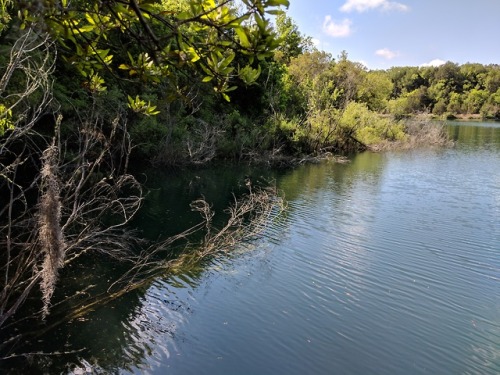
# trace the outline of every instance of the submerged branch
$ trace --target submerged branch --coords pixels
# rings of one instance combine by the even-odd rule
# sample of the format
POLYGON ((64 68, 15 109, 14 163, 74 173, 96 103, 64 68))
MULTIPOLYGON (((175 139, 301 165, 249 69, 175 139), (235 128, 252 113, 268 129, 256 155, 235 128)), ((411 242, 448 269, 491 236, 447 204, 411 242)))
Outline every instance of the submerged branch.
MULTIPOLYGON (((274 218, 281 214, 285 208, 283 199, 279 197, 274 189, 256 189, 239 199, 235 199, 231 207, 226 210, 229 216, 223 227, 218 229, 213 226, 211 220, 215 214, 209 204, 203 199, 195 200, 190 207, 201 214, 203 221, 176 235, 146 247, 133 261, 133 266, 110 285, 106 293, 89 298, 85 304, 81 304, 70 312, 65 311, 62 320, 66 321, 80 317, 96 308, 120 297, 130 292, 147 286, 158 276, 181 272, 187 268, 197 266, 212 257, 229 253, 239 245, 246 244, 259 236, 270 222, 274 218), (200 243, 189 243, 184 246, 180 254, 172 259, 171 252, 175 244, 201 231, 205 231, 205 235, 200 243)), ((61 324, 60 320, 54 324, 61 324)))

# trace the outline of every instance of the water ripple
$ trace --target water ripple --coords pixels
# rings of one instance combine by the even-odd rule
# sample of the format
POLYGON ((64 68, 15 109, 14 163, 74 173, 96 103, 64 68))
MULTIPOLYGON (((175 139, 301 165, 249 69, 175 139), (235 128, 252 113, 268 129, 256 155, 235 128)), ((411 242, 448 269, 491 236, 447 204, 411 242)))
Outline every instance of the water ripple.
MULTIPOLYGON (((137 312, 137 322, 127 328, 132 331, 161 330, 162 325, 146 326, 139 316, 162 317, 171 324, 167 330, 172 339, 157 343, 161 354, 156 356, 159 370, 167 363, 172 373, 285 373, 294 374, 313 373, 500 374, 500 245, 500 175, 498 168, 500 157, 496 151, 486 153, 467 148, 461 149, 391 153, 384 156, 359 155, 350 165, 326 165, 303 167, 291 181, 302 181, 302 191, 292 185, 294 196, 285 215, 266 229, 264 239, 252 257, 232 258, 230 264, 216 260, 213 276, 204 277, 202 284, 178 277, 148 291, 146 312, 137 312), (163 301, 165 289, 168 295, 179 293, 179 300, 188 300, 193 312, 181 303, 178 310, 163 301), (182 361, 174 352, 186 356, 182 361)), ((142 341, 141 335, 135 334, 133 340, 142 341)))

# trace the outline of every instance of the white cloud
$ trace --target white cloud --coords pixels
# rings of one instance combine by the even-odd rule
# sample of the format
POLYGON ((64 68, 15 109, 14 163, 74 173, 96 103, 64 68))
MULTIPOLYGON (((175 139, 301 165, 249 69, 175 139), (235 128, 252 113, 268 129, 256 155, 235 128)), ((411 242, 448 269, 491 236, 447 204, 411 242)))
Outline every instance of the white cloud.
POLYGON ((349 12, 354 11, 363 12, 367 10, 380 8, 380 9, 388 11, 392 10, 403 11, 408 11, 409 7, 407 5, 396 2, 385 0, 347 0, 345 4, 339 9, 344 12, 349 12))
POLYGON ((421 66, 424 67, 437 67, 446 63, 446 61, 439 59, 435 59, 427 63, 422 64, 421 66))
POLYGON ((320 40, 316 38, 312 38, 311 41, 315 47, 319 47, 321 45, 321 41, 320 40))
POLYGON ((390 60, 398 56, 399 54, 398 52, 392 51, 391 50, 387 48, 383 48, 376 51, 375 54, 384 58, 390 60))
POLYGON ((324 20, 323 27, 323 31, 328 35, 335 37, 347 37, 352 33, 351 29, 352 21, 348 19, 345 19, 339 22, 333 20, 330 15, 327 15, 324 20))

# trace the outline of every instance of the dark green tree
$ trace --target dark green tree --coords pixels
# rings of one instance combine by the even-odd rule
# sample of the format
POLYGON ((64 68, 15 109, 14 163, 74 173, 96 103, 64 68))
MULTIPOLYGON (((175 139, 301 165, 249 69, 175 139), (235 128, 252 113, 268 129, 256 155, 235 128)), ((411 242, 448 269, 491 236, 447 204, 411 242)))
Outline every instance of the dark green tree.
POLYGON ((301 34, 293 20, 284 13, 277 15, 275 20, 277 33, 280 43, 276 51, 275 56, 275 60, 282 61, 287 64, 289 63, 291 58, 297 57, 302 54, 312 51, 313 47, 312 41, 310 37, 307 37, 301 34))

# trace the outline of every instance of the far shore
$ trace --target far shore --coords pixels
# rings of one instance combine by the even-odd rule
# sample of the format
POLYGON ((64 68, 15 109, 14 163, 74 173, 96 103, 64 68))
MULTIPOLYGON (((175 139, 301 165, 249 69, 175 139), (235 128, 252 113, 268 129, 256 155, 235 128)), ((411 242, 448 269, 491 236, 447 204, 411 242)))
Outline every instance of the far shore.
POLYGON ((485 119, 479 114, 454 114, 449 116, 448 115, 447 119, 453 119, 467 121, 480 121, 485 119))
POLYGON ((423 119, 422 120, 426 119, 443 120, 443 119, 448 120, 471 121, 500 121, 500 119, 496 118, 488 117, 484 117, 480 114, 447 114, 438 116, 430 113, 419 113, 421 114, 411 115, 407 118, 419 119, 423 119))

